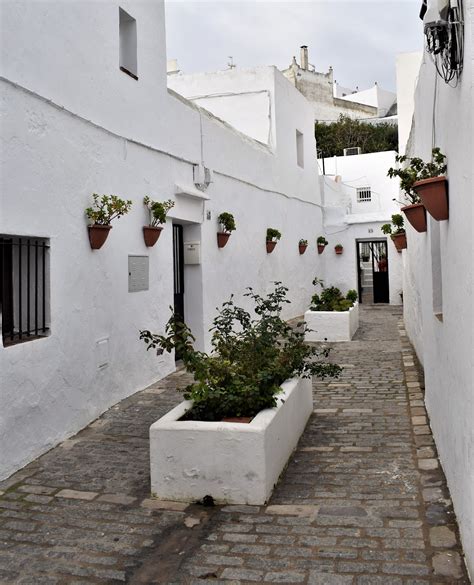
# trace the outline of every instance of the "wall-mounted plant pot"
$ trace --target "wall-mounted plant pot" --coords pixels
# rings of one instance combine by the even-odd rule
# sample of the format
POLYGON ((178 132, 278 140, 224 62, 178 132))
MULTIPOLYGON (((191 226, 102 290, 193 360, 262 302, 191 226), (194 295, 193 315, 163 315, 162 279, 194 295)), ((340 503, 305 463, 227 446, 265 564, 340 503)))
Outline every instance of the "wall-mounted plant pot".
POLYGON ((343 248, 342 246, 338 247, 336 245, 335 249, 335 253, 338 255, 341 255, 343 252, 343 248))
POLYGON ((397 234, 393 234, 392 233, 391 238, 398 252, 401 253, 402 250, 407 248, 407 242, 406 233, 404 232, 402 233, 397 234))
POLYGON ((144 240, 147 247, 153 247, 159 238, 163 229, 164 228, 158 227, 148 226, 144 226, 143 229, 144 240))
POLYGON ((227 243, 231 234, 230 233, 222 232, 218 232, 217 235, 218 248, 224 248, 227 243))
POLYGON ((304 254, 308 246, 306 245, 308 244, 299 244, 299 251, 300 255, 304 254))
POLYGON ((445 176, 440 176, 417 181, 413 186, 414 189, 420 197, 425 208, 435 220, 442 221, 449 218, 448 195, 448 183, 445 176))
POLYGON ((266 249, 268 254, 272 253, 277 243, 278 242, 272 241, 266 241, 266 249))
POLYGON ((101 248, 105 242, 107 238, 112 227, 111 225, 100 225, 94 224, 88 226, 88 230, 91 249, 96 250, 101 248))
POLYGON ((322 254, 324 251, 326 246, 321 244, 317 244, 318 254, 322 254))
POLYGON ((409 222, 416 231, 422 233, 427 231, 426 212, 424 205, 420 203, 416 204, 410 205, 401 208, 409 222))

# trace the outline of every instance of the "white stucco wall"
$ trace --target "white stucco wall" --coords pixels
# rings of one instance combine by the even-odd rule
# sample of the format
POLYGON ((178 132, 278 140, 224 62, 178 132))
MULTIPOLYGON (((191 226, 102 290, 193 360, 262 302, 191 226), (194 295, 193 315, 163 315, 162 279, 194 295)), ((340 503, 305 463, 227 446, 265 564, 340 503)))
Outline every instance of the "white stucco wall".
POLYGON ((450 199, 450 216, 448 221, 441 222, 429 221, 427 234, 419 234, 408 228, 407 233, 408 244, 404 277, 404 308, 405 326, 425 369, 426 403, 432 428, 442 465, 447 478, 458 522, 467 564, 472 577, 474 573, 474 375, 473 341, 474 319, 472 302, 473 288, 473 236, 472 231, 473 209, 472 201, 474 164, 472 139, 473 133, 472 119, 474 111, 472 89, 473 50, 472 45, 473 1, 465 3, 465 52, 464 71, 456 88, 450 87, 439 77, 429 56, 424 54, 415 95, 414 123, 406 153, 429 159, 432 146, 439 146, 447 156, 450 199))
POLYGON ((397 55, 396 63, 397 85, 398 125, 399 153, 404 155, 412 123, 414 104, 414 95, 423 54, 422 52, 410 52, 397 55))
POLYGON ((396 95, 395 93, 381 88, 376 84, 371 88, 342 96, 340 99, 350 102, 367 105, 377 108, 377 116, 385 116, 388 112, 396 100, 396 95))
POLYGON ((174 370, 174 363, 170 356, 155 357, 138 339, 139 328, 163 331, 173 299, 172 247, 171 221, 184 224, 184 241, 201 241, 202 265, 185 267, 185 311, 200 348, 209 348, 209 328, 216 308, 234 292, 238 301, 247 285, 264 294, 276 279, 289 284, 292 303, 284 310, 287 318, 302 314, 309 304, 314 274, 321 273, 316 243, 322 224, 311 106, 274 68, 265 68, 262 74, 274 105, 275 145, 273 149, 256 142, 166 90, 163 3, 134 2, 123 6, 138 22, 138 83, 118 69, 118 3, 111 2, 94 6, 94 19, 87 4, 56 5, 52 12, 48 3, 12 3, 2 5, 3 44, 2 77, 2 158, 0 234, 43 236, 50 239, 51 334, 48 338, 0 349, 1 391, 0 428, 0 479, 6 476, 87 424, 113 404, 174 370), (132 212, 115 223, 108 240, 100 251, 90 251, 84 213, 93 192, 112 193, 134 200, 132 212), (141 231, 147 217, 141 200, 146 193, 159 200, 174 198, 177 203, 155 248, 146 249, 141 231), (193 163, 202 162, 215 173, 205 202, 176 194, 176 184, 193 187, 193 163), (150 260, 149 291, 128 293, 128 254, 148 255, 150 260), (236 216, 237 230, 223 250, 216 245, 217 215, 226 210, 236 216), (265 233, 268 226, 280 229, 284 235, 271 255, 265 253, 265 233), (109 338, 108 367, 97 369, 97 340, 109 338), (296 165, 296 129, 305 134, 305 168, 296 165), (299 238, 309 239, 310 247, 302 257, 298 252, 299 238))

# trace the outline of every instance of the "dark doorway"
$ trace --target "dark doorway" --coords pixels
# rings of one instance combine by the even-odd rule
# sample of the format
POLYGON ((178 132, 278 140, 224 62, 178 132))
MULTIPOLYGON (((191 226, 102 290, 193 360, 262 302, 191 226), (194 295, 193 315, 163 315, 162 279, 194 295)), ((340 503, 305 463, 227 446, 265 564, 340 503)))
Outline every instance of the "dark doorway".
POLYGON ((387 240, 375 240, 373 241, 357 241, 357 248, 358 276, 359 298, 361 303, 389 303, 389 273, 387 247, 387 240))
POLYGON ((183 234, 183 226, 178 224, 173 224, 173 256, 174 278, 174 310, 181 318, 184 322, 184 259, 183 234))

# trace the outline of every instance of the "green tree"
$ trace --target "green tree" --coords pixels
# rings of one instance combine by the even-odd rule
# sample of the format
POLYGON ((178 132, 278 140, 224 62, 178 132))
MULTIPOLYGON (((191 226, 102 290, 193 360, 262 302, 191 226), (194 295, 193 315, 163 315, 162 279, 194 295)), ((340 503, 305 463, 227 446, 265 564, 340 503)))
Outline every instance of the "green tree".
POLYGON ((398 150, 398 130, 396 125, 392 125, 388 123, 372 124, 342 115, 339 118, 336 122, 329 123, 319 122, 315 122, 315 136, 319 155, 323 157, 342 156, 344 148, 355 147, 360 147, 362 153, 368 153, 392 150, 398 150))

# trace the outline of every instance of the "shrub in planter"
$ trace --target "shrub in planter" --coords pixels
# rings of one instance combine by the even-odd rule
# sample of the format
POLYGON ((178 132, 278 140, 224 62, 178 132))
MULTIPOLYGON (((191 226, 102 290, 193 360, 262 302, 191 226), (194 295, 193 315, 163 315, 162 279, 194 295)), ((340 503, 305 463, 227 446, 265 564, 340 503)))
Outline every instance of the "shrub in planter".
POLYGON ((321 254, 323 253, 325 248, 328 244, 328 242, 324 236, 319 236, 317 239, 317 245, 318 253, 321 254))
POLYGON ((345 298, 339 288, 333 286, 325 288, 323 281, 317 277, 315 277, 312 283, 315 286, 319 285, 322 291, 318 294, 316 293, 312 296, 310 310, 313 311, 346 311, 352 307, 357 300, 357 292, 353 289, 349 290, 345 298))
POLYGON ((160 236, 162 229, 161 225, 166 223, 166 217, 169 210, 173 208, 175 204, 171 199, 163 202, 160 202, 151 200, 149 196, 145 196, 143 202, 149 212, 149 225, 143 227, 144 240, 147 247, 153 247, 160 236))
POLYGON ((393 214, 391 218, 392 222, 391 224, 388 223, 381 226, 381 231, 385 234, 390 236, 398 252, 401 253, 402 250, 407 248, 407 244, 406 233, 404 227, 404 220, 402 214, 393 214))
POLYGON ((271 253, 274 249, 277 243, 281 238, 281 234, 279 230, 272 228, 267 228, 266 237, 266 245, 267 253, 271 253))
POLYGON ((336 244, 335 247, 335 253, 339 255, 343 253, 343 246, 340 244, 336 244))
POLYGON ((100 249, 105 242, 112 227, 111 222, 115 219, 117 219, 126 214, 130 211, 132 204, 132 200, 124 200, 114 195, 100 195, 93 193, 93 203, 91 207, 86 208, 85 213, 87 217, 91 222, 88 226, 89 240, 92 249, 100 249))
MULTIPOLYGON (((441 153, 438 147, 432 150, 432 161, 428 163, 417 157, 411 157, 396 155, 396 161, 402 164, 408 161, 408 166, 401 168, 390 168, 387 175, 392 178, 396 176, 400 178, 400 186, 411 204, 407 206, 401 207, 411 225, 419 232, 425 232, 427 228, 426 219, 426 212, 424 203, 426 202, 430 205, 428 199, 422 201, 416 185, 421 186, 421 191, 423 191, 423 185, 438 184, 446 186, 447 182, 439 176, 447 171, 447 166, 444 161, 445 157, 441 153), (426 180, 435 178, 440 177, 440 180, 426 183, 426 180)), ((446 200, 440 205, 444 210, 447 219, 447 190, 444 188, 446 200)), ((439 209, 432 209, 436 215, 437 211, 441 213, 439 209)))
POLYGON ((234 216, 228 212, 222 212, 218 217, 218 221, 221 227, 220 231, 217 234, 218 247, 223 248, 227 243, 232 231, 235 231, 236 227, 234 216))
POLYGON ((153 334, 148 331, 141 331, 140 336, 150 348, 168 351, 176 350, 181 354, 186 370, 194 375, 194 381, 184 389, 184 397, 192 402, 192 407, 185 415, 185 420, 216 421, 231 417, 252 417, 262 410, 275 406, 280 387, 285 380, 298 376, 305 377, 318 376, 324 378, 338 376, 341 367, 324 361, 329 355, 328 349, 319 350, 304 343, 305 329, 294 329, 280 317, 283 305, 289 302, 286 297, 288 289, 276 281, 274 290, 266 297, 262 297, 249 288, 246 296, 253 300, 255 316, 234 304, 233 298, 224 303, 213 323, 212 332, 212 352, 208 354, 192 349, 194 338, 188 327, 174 314, 168 322, 164 335, 153 334))
POLYGON ((299 245, 299 251, 300 255, 304 254, 308 246, 308 241, 304 239, 300 239, 299 242, 298 247, 299 245))

